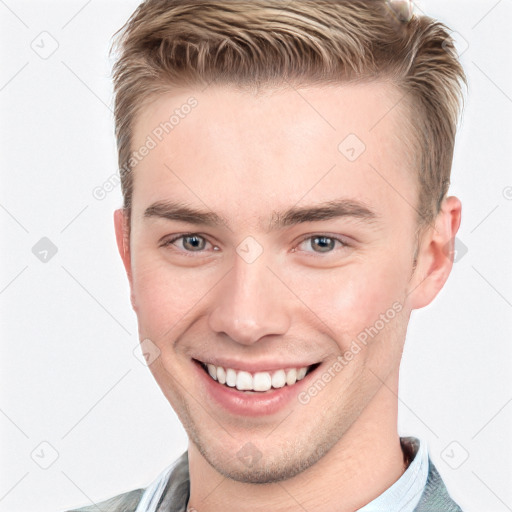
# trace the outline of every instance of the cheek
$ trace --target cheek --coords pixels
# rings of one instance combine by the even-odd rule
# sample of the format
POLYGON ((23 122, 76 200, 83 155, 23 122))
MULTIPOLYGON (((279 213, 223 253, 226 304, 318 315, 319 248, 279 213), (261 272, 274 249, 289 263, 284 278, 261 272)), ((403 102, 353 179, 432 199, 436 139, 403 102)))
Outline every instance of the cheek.
POLYGON ((192 313, 213 286, 215 282, 211 274, 197 268, 181 268, 170 265, 161 258, 140 256, 133 268, 133 291, 137 309, 139 324, 146 329, 150 330, 153 336, 172 335, 176 333, 188 313, 192 313))
POLYGON ((382 259, 374 264, 356 265, 338 269, 330 274, 310 282, 303 281, 300 287, 302 291, 300 295, 304 301, 313 311, 331 330, 325 333, 330 336, 336 336, 336 340, 342 349, 367 328, 374 325, 381 315, 395 316, 393 305, 397 308, 397 301, 402 306, 404 298, 404 279, 403 272, 392 257, 386 264, 382 259))

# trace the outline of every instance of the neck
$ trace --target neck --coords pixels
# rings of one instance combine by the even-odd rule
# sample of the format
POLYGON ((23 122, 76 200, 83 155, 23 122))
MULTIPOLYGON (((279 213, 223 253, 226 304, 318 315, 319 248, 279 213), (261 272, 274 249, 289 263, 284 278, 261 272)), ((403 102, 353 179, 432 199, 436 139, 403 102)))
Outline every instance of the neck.
POLYGON ((315 464, 293 478, 281 482, 269 484, 247 484, 228 479, 218 473, 200 454, 193 443, 189 443, 190 498, 187 510, 201 512, 219 512, 233 509, 234 503, 238 512, 252 512, 256 510, 271 510, 275 512, 291 512, 301 508, 318 512, 353 512, 374 500, 401 477, 405 470, 404 459, 397 430, 397 405, 398 375, 396 371, 386 382, 358 418, 329 452, 315 464))

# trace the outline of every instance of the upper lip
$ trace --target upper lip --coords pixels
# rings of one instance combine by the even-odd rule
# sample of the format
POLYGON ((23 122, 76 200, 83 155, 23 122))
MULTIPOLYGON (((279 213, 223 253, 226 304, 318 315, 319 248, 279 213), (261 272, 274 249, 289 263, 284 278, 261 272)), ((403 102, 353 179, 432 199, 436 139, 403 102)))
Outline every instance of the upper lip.
POLYGON ((199 358, 193 358, 204 364, 212 364, 216 366, 220 366, 225 369, 230 368, 239 371, 246 371, 250 373, 255 373, 259 372, 272 371, 283 369, 299 368, 306 367, 319 363, 321 361, 307 362, 301 362, 297 363, 291 362, 276 362, 275 359, 267 361, 243 361, 232 359, 221 359, 214 357, 209 358, 203 357, 199 358))

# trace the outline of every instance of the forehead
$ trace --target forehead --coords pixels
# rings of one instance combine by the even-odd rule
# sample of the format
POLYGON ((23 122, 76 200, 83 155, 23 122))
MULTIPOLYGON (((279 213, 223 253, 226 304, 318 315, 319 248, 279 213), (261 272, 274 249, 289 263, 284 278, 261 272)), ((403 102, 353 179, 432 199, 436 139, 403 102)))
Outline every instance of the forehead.
POLYGON ((416 203, 416 177, 409 161, 410 145, 406 140, 408 123, 402 93, 390 84, 373 82, 356 84, 265 89, 257 93, 239 90, 229 86, 210 86, 203 90, 197 89, 179 90, 162 95, 144 108, 135 122, 132 140, 132 151, 139 152, 145 146, 150 148, 137 162, 134 171, 133 209, 141 211, 150 202, 172 198, 198 205, 202 202, 229 215, 228 206, 257 214, 266 206, 283 206, 293 204, 307 197, 308 202, 337 199, 342 196, 359 198, 370 204, 377 203, 382 208, 396 206, 398 194, 406 201, 416 203))

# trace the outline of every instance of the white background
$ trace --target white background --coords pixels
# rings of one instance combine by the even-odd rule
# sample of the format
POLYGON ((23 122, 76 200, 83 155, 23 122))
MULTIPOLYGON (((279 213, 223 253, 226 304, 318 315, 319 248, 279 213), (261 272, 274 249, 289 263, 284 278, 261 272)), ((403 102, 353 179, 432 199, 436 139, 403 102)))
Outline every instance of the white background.
MULTIPOLYGON (((111 37, 135 9, 138 1, 0 1, 1 45, 0 90, 1 167, 0 216, 2 266, 0 272, 1 361, 0 402, 1 459, 0 512, 55 512, 96 502, 134 488, 146 486, 187 448, 187 438, 178 420, 147 369, 133 354, 138 343, 136 318, 130 306, 128 285, 115 243, 112 214, 122 204, 119 186, 100 201, 91 192, 117 173, 116 149, 114 144, 109 49, 111 37), (59 250, 46 264, 33 255, 32 247, 43 237, 48 237, 59 250), (33 49, 43 38, 46 50, 58 43, 56 51, 45 60, 33 49)), ((458 239, 468 250, 457 262, 444 289, 430 306, 413 313, 402 363, 399 418, 400 434, 422 437, 451 494, 467 512, 512 511, 512 347, 512 222, 512 146, 511 0, 425 0, 416 6, 455 30, 470 86, 457 143, 450 192, 463 202, 463 217, 458 239)))

